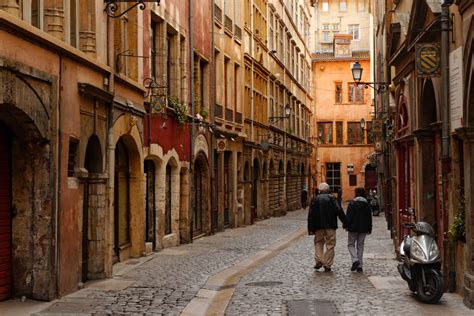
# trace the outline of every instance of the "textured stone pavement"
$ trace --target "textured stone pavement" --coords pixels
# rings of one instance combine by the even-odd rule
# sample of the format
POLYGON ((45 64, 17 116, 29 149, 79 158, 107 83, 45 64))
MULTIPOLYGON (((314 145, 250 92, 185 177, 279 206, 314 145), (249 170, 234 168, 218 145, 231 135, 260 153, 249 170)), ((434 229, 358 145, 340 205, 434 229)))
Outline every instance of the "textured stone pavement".
MULTIPOLYGON (((306 236, 293 243, 285 250, 246 275, 241 279, 226 310, 227 315, 269 315, 294 314, 297 307, 305 304, 305 300, 326 300, 320 304, 335 302, 334 311, 346 314, 372 315, 426 314, 473 315, 474 313, 463 306, 461 297, 455 294, 445 294, 440 304, 431 306, 419 303, 410 293, 405 284, 399 281, 391 241, 386 230, 385 220, 379 216, 375 221, 374 233, 367 238, 365 268, 364 274, 350 272, 350 259, 346 246, 347 234, 339 228, 335 262, 332 273, 314 272, 314 266, 312 237, 306 236)), ((244 228, 230 229, 222 233, 200 239, 191 244, 164 250, 154 254, 150 259, 135 268, 109 280, 88 283, 84 289, 60 299, 43 311, 40 315, 51 315, 56 313, 133 315, 179 315, 204 285, 209 277, 263 249, 278 240, 306 225, 306 211, 298 211, 279 218, 272 218, 244 228)), ((328 311, 331 306, 318 305, 328 311)), ((139 260, 131 259, 131 266, 139 260)), ((304 309, 296 313, 300 316, 304 309)))

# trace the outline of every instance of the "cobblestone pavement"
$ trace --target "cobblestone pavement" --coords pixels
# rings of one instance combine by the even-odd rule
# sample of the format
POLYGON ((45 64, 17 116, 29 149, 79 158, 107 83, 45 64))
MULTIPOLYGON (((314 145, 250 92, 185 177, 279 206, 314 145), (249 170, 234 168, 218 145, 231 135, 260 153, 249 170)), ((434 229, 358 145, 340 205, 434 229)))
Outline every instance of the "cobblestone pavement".
MULTIPOLYGON (((287 249, 249 273, 241 279, 226 310, 227 315, 270 315, 295 314, 293 307, 306 300, 325 300, 336 303, 335 310, 345 314, 405 314, 409 313, 426 314, 474 314, 463 306, 461 296, 446 293, 439 305, 431 306, 419 303, 410 293, 406 285, 391 277, 397 277, 392 243, 387 234, 385 220, 381 217, 375 219, 374 233, 367 238, 364 274, 350 273, 350 260, 346 246, 346 233, 339 228, 335 262, 332 273, 315 272, 313 268, 314 263, 312 237, 307 236, 290 245, 287 249), (374 278, 373 283, 388 289, 376 289, 368 277, 374 278)), ((110 280, 89 284, 84 289, 60 299, 40 314, 48 315, 57 313, 135 315, 179 315, 204 285, 208 278, 261 250, 278 240, 306 225, 306 211, 300 210, 283 217, 269 219, 244 228, 230 229, 218 234, 200 239, 191 244, 164 250, 154 254, 152 259, 132 270, 110 280)))

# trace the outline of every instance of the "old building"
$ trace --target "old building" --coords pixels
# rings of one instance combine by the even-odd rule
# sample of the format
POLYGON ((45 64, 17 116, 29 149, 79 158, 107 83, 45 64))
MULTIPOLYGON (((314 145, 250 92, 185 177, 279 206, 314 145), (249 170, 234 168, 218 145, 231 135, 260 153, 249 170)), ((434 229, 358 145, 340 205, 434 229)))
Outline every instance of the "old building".
POLYGON ((473 76, 472 59, 473 43, 472 39, 474 6, 471 1, 389 1, 385 4, 375 1, 374 8, 380 17, 374 24, 377 31, 376 54, 377 79, 391 84, 390 92, 378 98, 379 110, 384 113, 386 143, 382 158, 384 177, 388 180, 383 183, 384 207, 393 231, 394 245, 398 246, 404 234, 409 233, 402 225, 411 219, 405 209, 414 208, 418 219, 426 221, 433 225, 437 233, 438 245, 442 253, 444 275, 448 290, 463 293, 465 304, 470 307, 474 306, 473 284, 472 227, 471 195, 472 191, 471 162, 471 138, 469 112, 472 106, 473 76), (430 50, 430 63, 426 64, 425 50, 430 50), (443 8, 441 2, 451 6, 443 8), (443 41, 443 28, 446 35, 443 41))
MULTIPOLYGON (((0 294, 2 299, 13 295, 45 300, 76 290, 81 281, 111 276, 113 262, 143 255, 145 248, 143 229, 143 119, 144 114, 143 97, 145 90, 142 84, 145 65, 137 56, 144 55, 144 41, 137 34, 147 16, 146 12, 129 11, 124 19, 113 20, 104 13, 105 4, 100 1, 6 1, 0 1, 0 99, 2 186, 1 234, 12 238, 3 242, 8 245, 2 256, 0 294)), ((121 4, 121 10, 128 4, 121 4)))
POLYGON ((309 85, 310 71, 309 52, 306 42, 309 32, 309 1, 265 1, 247 1, 245 8, 244 37, 245 83, 244 108, 245 132, 247 136, 243 152, 243 177, 245 198, 246 218, 252 219, 282 214, 301 207, 300 195, 303 188, 309 189, 309 158, 310 154, 309 123, 311 115, 311 100, 309 85))
POLYGON ((341 188, 343 201, 353 199, 354 189, 360 186, 370 190, 376 188, 377 184, 376 163, 370 158, 374 153, 374 144, 372 134, 372 121, 374 117, 374 111, 372 101, 372 90, 354 82, 351 70, 352 63, 359 62, 363 69, 362 82, 370 82, 372 77, 371 73, 370 48, 371 39, 370 24, 369 1, 359 0, 346 1, 319 1, 314 8, 314 19, 313 28, 315 37, 313 43, 312 68, 314 81, 315 111, 316 126, 314 133, 318 143, 316 164, 317 182, 327 181, 334 193, 341 188))

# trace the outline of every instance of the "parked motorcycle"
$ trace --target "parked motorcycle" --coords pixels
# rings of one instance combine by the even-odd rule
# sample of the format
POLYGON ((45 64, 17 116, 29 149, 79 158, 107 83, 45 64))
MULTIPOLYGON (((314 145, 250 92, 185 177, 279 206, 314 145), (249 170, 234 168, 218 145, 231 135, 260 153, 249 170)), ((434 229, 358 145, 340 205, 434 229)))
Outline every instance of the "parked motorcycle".
POLYGON ((373 217, 374 216, 379 216, 380 212, 380 208, 377 194, 375 190, 369 190, 368 199, 368 201, 371 207, 373 217))
POLYGON ((408 211, 412 216, 414 223, 404 224, 405 228, 410 228, 414 235, 405 236, 400 246, 400 253, 402 263, 398 265, 398 270, 401 276, 408 284, 410 290, 423 302, 432 304, 438 302, 442 296, 444 287, 441 271, 441 259, 435 237, 435 232, 431 225, 426 222, 417 222, 414 210, 410 208, 408 211))

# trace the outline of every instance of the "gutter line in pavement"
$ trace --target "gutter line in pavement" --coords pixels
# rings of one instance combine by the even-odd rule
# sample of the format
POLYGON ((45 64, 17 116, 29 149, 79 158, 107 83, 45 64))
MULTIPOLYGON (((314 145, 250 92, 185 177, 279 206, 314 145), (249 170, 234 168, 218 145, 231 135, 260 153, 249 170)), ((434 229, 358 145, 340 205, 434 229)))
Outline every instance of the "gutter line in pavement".
POLYGON ((241 278, 280 253, 294 243, 304 236, 307 232, 307 228, 301 228, 296 231, 287 235, 283 238, 244 260, 240 261, 228 268, 208 278, 206 284, 200 289, 196 295, 186 307, 181 314, 181 316, 202 315, 224 315, 226 309, 241 278))

